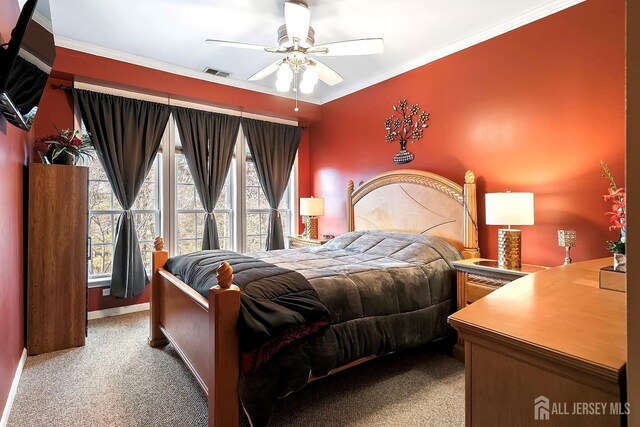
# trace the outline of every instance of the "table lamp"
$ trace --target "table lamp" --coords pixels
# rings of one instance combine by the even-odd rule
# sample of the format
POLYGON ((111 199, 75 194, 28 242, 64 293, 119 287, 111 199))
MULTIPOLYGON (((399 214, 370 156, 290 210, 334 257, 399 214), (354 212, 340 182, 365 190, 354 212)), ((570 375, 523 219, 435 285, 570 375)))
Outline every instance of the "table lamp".
POLYGON ((575 247, 576 243, 576 230, 558 230, 558 245, 565 248, 565 256, 564 265, 567 265, 573 262, 570 256, 570 251, 571 247, 575 247))
POLYGON ((318 222, 317 217, 324 214, 324 199, 311 197, 312 198, 300 198, 300 215, 303 216, 303 221, 305 225, 304 237, 308 239, 318 239, 318 222))
POLYGON ((502 192, 500 193, 487 193, 485 197, 486 207, 486 225, 506 225, 508 229, 500 228, 498 231, 498 264, 500 268, 516 269, 521 267, 521 230, 517 229, 511 229, 512 225, 534 225, 534 197, 533 193, 527 192, 502 192))

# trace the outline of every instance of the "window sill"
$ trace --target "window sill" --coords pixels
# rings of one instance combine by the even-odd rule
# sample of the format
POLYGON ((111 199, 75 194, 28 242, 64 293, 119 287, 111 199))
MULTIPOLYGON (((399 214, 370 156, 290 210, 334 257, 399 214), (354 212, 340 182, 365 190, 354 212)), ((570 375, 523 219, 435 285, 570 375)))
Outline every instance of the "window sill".
POLYGON ((89 278, 88 281, 88 288, 106 287, 110 286, 110 277, 100 277, 98 278, 89 278))

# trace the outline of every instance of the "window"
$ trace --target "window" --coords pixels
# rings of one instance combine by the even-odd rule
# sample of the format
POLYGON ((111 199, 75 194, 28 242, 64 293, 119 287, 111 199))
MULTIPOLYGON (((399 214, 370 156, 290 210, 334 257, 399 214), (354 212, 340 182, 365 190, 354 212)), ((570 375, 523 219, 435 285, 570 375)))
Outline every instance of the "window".
MULTIPOLYGON (((176 216, 177 254, 190 253, 201 249, 205 214, 184 154, 181 153, 181 144, 176 125, 175 135, 176 151, 175 158, 176 216)), ((227 176, 223 189, 214 209, 219 236, 220 248, 233 250, 232 221, 233 207, 231 197, 231 190, 230 179, 233 168, 230 168, 230 172, 227 176)))
MULTIPOLYGON (((106 175, 100 163, 97 158, 88 161, 89 173, 89 235, 91 243, 91 260, 89 266, 89 277, 96 278, 110 276, 112 269, 112 260, 118 216, 122 212, 122 208, 114 195, 106 175)), ((160 212, 158 200, 159 190, 158 167, 160 154, 158 155, 140 190, 132 211, 143 257, 147 270, 151 269, 151 254, 153 250, 153 239, 159 234, 160 212)))
MULTIPOLYGON (((245 144, 246 159, 245 168, 246 172, 245 177, 245 197, 246 209, 245 246, 247 252, 252 252, 266 249, 266 240, 268 228, 268 221, 270 210, 269 204, 260 184, 257 173, 255 164, 252 160, 248 146, 245 144)), ((278 209, 282 220, 284 233, 285 237, 290 234, 291 215, 290 204, 290 189, 291 185, 288 185, 278 209)))
MULTIPOLYGON (((168 123, 160 150, 132 209, 145 266, 150 271, 154 237, 161 235, 165 238, 165 245, 171 256, 201 250, 205 214, 182 150, 181 142, 175 121, 172 117, 168 123)), ((214 209, 221 248, 241 252, 252 252, 266 249, 269 206, 259 183, 254 163, 240 128, 235 154, 223 189, 214 209)), ((106 175, 97 159, 88 161, 89 173, 89 235, 91 240, 89 274, 95 286, 99 286, 110 277, 118 216, 123 211, 112 191, 106 175)), ((285 236, 296 232, 292 229, 296 192, 295 180, 291 179, 279 208, 285 236)), ((85 85, 87 89, 141 99, 141 95, 112 89, 106 90, 85 85)), ((207 109, 207 106, 189 105, 193 108, 207 109)), ((77 125, 87 132, 81 122, 77 125)), ((163 99, 152 99, 156 103, 163 99)))

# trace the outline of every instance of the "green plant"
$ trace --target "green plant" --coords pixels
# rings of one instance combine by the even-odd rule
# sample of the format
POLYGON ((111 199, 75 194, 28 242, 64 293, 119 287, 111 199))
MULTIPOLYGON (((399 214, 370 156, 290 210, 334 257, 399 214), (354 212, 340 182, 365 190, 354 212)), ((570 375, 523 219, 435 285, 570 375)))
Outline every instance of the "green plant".
POLYGON ((50 135, 35 141, 40 144, 44 144, 47 148, 47 154, 48 160, 52 163, 62 155, 68 155, 72 156, 74 165, 80 159, 84 157, 93 158, 92 153, 94 149, 89 134, 81 134, 79 130, 64 129, 56 135, 50 135))

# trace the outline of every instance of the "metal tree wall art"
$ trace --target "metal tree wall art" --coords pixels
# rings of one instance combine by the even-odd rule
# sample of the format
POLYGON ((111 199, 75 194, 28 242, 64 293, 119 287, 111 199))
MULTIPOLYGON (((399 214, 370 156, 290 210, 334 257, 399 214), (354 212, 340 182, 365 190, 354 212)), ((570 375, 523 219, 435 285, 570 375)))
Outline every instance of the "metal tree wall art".
POLYGON ((424 111, 420 112, 419 104, 414 104, 409 107, 406 100, 400 100, 397 106, 393 106, 394 113, 392 116, 385 119, 385 128, 387 131, 386 142, 391 143, 395 141, 399 141, 401 150, 394 156, 393 161, 397 164, 405 164, 410 162, 415 158, 414 154, 406 150, 407 141, 415 142, 423 138, 423 129, 428 127, 427 122, 429 119, 429 114, 424 111))

